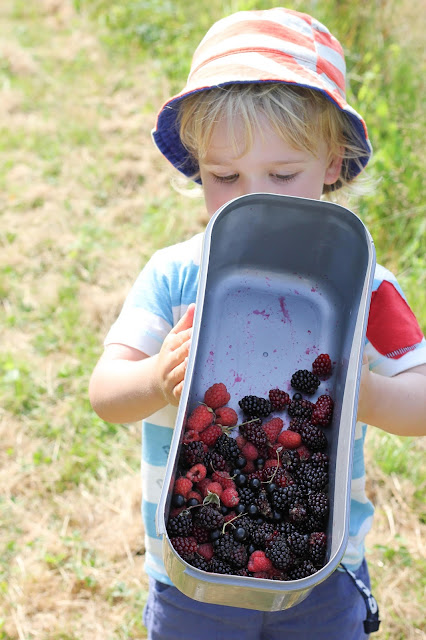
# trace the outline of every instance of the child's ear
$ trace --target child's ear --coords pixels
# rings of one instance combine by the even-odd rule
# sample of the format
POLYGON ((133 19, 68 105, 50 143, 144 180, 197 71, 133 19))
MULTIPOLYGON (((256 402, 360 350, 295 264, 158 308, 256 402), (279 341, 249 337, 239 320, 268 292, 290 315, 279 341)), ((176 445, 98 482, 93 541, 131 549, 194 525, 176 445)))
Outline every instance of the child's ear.
POLYGON ((324 184, 331 185, 335 183, 338 179, 340 175, 343 159, 343 147, 341 153, 332 155, 328 164, 324 178, 324 184))

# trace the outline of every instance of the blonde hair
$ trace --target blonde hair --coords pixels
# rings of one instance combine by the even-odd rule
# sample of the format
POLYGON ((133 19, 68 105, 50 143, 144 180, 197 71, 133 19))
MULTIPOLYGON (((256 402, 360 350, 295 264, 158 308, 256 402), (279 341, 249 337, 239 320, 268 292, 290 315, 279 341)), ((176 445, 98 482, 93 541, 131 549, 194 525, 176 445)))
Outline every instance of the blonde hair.
MULTIPOLYGON (((332 192, 341 187, 346 187, 353 181, 349 173, 349 160, 354 160, 362 170, 361 157, 367 154, 348 116, 339 109, 319 91, 283 83, 241 83, 205 90, 189 95, 181 101, 178 117, 181 141, 196 163, 206 156, 215 124, 224 118, 228 123, 237 120, 243 125, 244 145, 241 149, 241 139, 236 137, 235 128, 229 127, 230 143, 243 154, 251 148, 255 130, 261 131, 260 119, 265 116, 274 132, 294 148, 307 150, 315 155, 318 149, 319 140, 325 141, 329 148, 330 158, 343 155, 342 168, 338 180, 332 185, 324 185, 324 194, 332 192)), ((191 178, 199 180, 199 172, 191 178)))

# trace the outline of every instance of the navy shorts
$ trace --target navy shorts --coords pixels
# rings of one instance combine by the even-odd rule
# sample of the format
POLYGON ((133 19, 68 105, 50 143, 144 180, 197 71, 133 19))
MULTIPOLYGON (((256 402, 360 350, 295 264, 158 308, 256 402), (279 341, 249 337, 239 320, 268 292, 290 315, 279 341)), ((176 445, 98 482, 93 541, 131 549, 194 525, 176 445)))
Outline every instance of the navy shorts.
MULTIPOLYGON (((286 638, 293 640, 364 640, 369 637, 364 631, 363 622, 366 617, 366 609, 363 597, 359 593, 352 580, 345 572, 336 570, 329 578, 314 588, 307 598, 296 606, 277 612, 265 612, 198 602, 184 595, 176 588, 151 579, 148 599, 144 612, 144 622, 148 632, 148 640, 250 640, 282 640, 286 638)), ((370 588, 370 584, 366 560, 355 574, 370 588)))

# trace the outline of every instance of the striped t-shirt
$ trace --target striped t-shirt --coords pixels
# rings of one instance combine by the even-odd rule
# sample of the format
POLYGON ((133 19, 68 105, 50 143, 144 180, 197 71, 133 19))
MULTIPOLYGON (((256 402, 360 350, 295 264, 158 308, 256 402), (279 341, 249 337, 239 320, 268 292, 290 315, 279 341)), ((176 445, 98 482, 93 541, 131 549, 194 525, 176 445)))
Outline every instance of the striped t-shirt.
MULTIPOLYGON (((203 234, 198 234, 191 239, 156 252, 139 275, 124 304, 122 311, 106 337, 105 344, 120 343, 137 349, 151 356, 159 352, 164 338, 196 298, 203 234)), ((394 275, 378 264, 375 274, 367 331, 365 352, 368 356, 370 369, 385 376, 392 376, 415 366, 426 363, 426 343, 415 317, 407 304, 394 275)), ((155 530, 155 515, 161 492, 177 412, 177 408, 170 405, 142 421, 142 514, 145 531, 145 570, 151 576, 163 582, 171 584, 164 567, 162 556, 162 541, 155 530)), ((365 492, 364 442, 367 426, 358 422, 356 426, 351 493, 349 540, 343 561, 349 569, 356 570, 361 564, 364 554, 364 539, 371 527, 374 509, 365 492)))

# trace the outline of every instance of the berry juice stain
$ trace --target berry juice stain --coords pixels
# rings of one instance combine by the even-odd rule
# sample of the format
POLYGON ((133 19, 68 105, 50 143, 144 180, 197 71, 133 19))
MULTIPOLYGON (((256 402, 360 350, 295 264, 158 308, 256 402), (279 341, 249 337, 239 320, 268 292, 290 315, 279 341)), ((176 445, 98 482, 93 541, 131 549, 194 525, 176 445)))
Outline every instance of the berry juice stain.
POLYGON ((291 318, 289 313, 285 305, 285 297, 283 296, 279 298, 280 307, 284 318, 284 320, 281 320, 285 323, 287 320, 290 324, 291 322, 291 318))
POLYGON ((271 315, 267 313, 266 310, 261 310, 263 311, 257 310, 253 310, 253 314, 258 315, 260 315, 266 318, 269 318, 270 316, 271 315))

